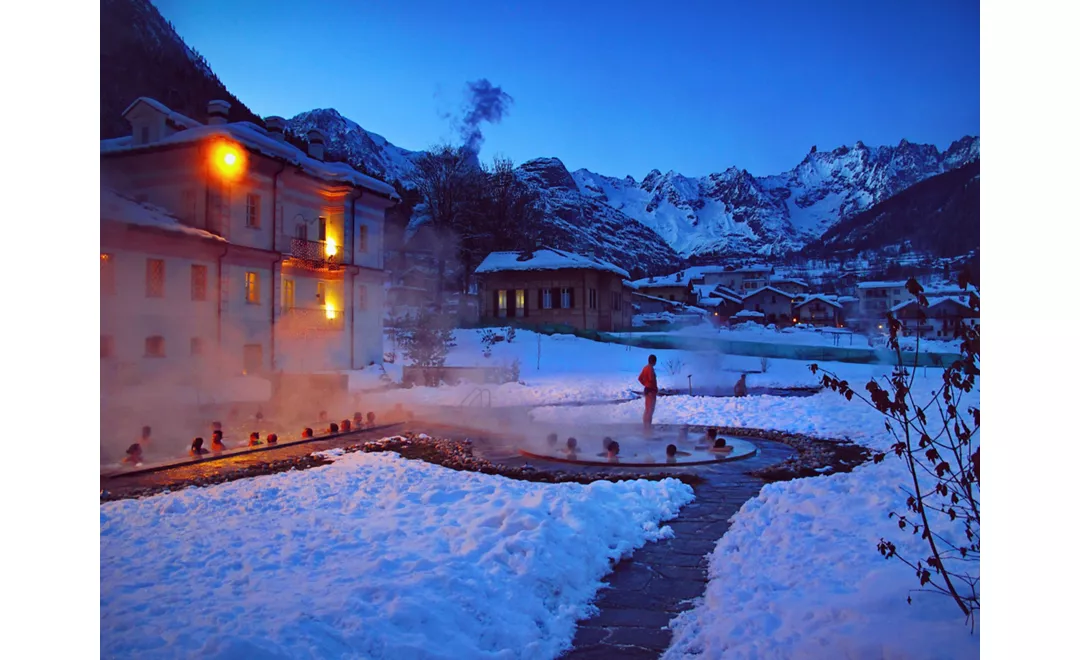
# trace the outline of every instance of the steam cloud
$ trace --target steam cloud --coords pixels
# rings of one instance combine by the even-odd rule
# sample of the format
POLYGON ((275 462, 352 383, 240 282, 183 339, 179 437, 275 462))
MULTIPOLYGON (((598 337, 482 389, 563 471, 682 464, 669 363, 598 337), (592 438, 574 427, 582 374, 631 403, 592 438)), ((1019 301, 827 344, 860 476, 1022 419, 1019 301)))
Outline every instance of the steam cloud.
POLYGON ((509 111, 509 107, 513 102, 513 98, 498 86, 494 86, 486 79, 482 79, 467 83, 467 89, 466 114, 461 122, 460 131, 465 148, 474 153, 478 153, 483 143, 484 139, 480 126, 484 122, 496 125, 509 111))

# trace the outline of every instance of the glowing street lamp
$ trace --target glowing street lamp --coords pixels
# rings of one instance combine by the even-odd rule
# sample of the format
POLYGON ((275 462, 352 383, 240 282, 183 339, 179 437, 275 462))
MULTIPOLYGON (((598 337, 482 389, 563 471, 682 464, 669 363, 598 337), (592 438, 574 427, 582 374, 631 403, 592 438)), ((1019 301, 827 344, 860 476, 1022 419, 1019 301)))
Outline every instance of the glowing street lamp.
POLYGON ((337 246, 335 241, 331 238, 327 238, 325 248, 327 257, 331 258, 335 256, 337 252, 337 246))
POLYGON ((325 308, 326 318, 329 320, 335 320, 337 311, 331 302, 327 301, 325 304, 325 308))
POLYGON ((229 181, 238 179, 245 173, 247 162, 245 150, 238 144, 229 140, 221 139, 214 142, 211 147, 209 164, 216 174, 223 179, 229 181))

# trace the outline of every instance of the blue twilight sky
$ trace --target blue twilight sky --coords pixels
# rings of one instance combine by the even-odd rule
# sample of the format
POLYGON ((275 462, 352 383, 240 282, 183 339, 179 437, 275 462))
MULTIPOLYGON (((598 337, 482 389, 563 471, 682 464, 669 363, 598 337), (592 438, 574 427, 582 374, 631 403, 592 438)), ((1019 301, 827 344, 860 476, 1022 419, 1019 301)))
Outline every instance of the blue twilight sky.
POLYGON ((965 134, 979 134, 979 6, 977 0, 850 0, 608 2, 596 0, 515 2, 508 0, 334 0, 289 3, 278 0, 152 0, 190 46, 203 54, 224 84, 257 114, 291 116, 311 108, 330 107, 403 148, 422 149, 458 136, 443 112, 461 113, 466 82, 486 78, 514 97, 509 113, 499 126, 484 126, 483 161, 499 153, 518 162, 541 156, 558 156, 570 170, 584 167, 606 175, 641 177, 653 168, 696 176, 736 166, 757 175, 780 173, 795 166, 814 144, 823 151, 860 140, 869 145, 896 144, 902 139, 944 147, 965 134))

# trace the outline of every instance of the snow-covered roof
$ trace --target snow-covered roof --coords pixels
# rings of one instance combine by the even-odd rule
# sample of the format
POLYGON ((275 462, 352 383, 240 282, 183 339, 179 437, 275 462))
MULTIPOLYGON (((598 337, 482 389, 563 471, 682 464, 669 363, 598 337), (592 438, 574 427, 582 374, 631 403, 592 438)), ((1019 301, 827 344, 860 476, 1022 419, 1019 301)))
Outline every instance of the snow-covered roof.
POLYGON ((811 302, 818 301, 825 303, 836 308, 841 308, 842 306, 837 302, 823 295, 811 295, 802 300, 795 305, 796 308, 801 307, 811 302))
POLYGON ((631 281, 627 279, 624 279, 622 283, 623 283, 624 287, 635 290, 638 288, 637 287, 634 282, 631 281))
POLYGON ((869 281, 865 282, 860 282, 857 284, 857 288, 862 289, 893 288, 902 288, 906 286, 907 282, 905 281, 869 281))
POLYGON ((773 271, 773 267, 769 265, 759 264, 742 267, 731 271, 725 271, 728 272, 744 274, 757 273, 769 273, 773 271))
POLYGON ((667 275, 640 279, 633 282, 636 288, 665 287, 685 287, 691 285, 691 278, 686 276, 683 270, 679 272, 667 275), (677 277, 681 274, 683 274, 682 280, 677 277))
POLYGON ((773 278, 769 281, 771 285, 784 284, 793 284, 804 287, 809 288, 808 283, 803 280, 794 278, 773 278))
POLYGON ((146 104, 165 115, 167 119, 180 127, 187 128, 194 128, 202 125, 201 123, 184 115, 174 111, 154 99, 147 97, 139 97, 128 106, 120 115, 126 117, 130 111, 140 104, 146 104))
POLYGON ((321 161, 308 156, 304 151, 286 142, 278 140, 269 135, 265 129, 249 122, 239 122, 211 125, 204 125, 177 114, 153 99, 142 97, 134 103, 144 102, 171 116, 176 115, 182 124, 188 122, 184 129, 157 141, 142 145, 134 145, 131 136, 101 141, 101 154, 107 154, 154 149, 164 145, 183 144, 217 138, 227 138, 264 155, 287 162, 318 178, 335 183, 345 183, 364 188, 390 197, 396 200, 400 199, 393 187, 384 182, 359 172, 346 163, 333 163, 321 161))
POLYGON ((764 313, 751 310, 741 310, 734 315, 734 318, 764 318, 764 313))
POLYGON ((628 272, 606 261, 549 248, 532 251, 531 259, 522 260, 523 253, 518 251, 491 252, 474 272, 478 274, 507 271, 534 271, 580 269, 598 270, 612 273, 628 279, 628 272))
POLYGON ((164 229, 202 238, 225 242, 224 238, 204 230, 184 225, 181 220, 162 208, 130 198, 110 188, 102 186, 100 201, 101 220, 127 223, 164 229))
MULTIPOLYGON (((965 309, 969 308, 969 299, 965 296, 949 296, 931 297, 927 296, 928 308, 929 309, 948 301, 954 302, 964 307, 965 309)), ((917 304, 917 300, 911 299, 893 306, 890 311, 896 312, 909 306, 917 304)))
POLYGON ((846 296, 842 295, 837 297, 836 301, 841 304, 858 302, 860 300, 856 297, 852 296, 846 296))
POLYGON ((792 294, 789 292, 783 291, 769 285, 766 285, 748 293, 743 297, 743 301, 765 291, 770 291, 791 298, 792 294))

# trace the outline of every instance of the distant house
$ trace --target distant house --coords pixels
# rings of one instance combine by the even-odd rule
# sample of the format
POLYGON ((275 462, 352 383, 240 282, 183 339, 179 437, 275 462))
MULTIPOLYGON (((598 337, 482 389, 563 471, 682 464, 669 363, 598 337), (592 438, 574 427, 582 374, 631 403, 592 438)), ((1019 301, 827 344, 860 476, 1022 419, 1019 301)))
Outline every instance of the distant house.
POLYGON ((753 265, 740 268, 726 268, 722 271, 711 271, 705 275, 705 282, 720 284, 741 294, 759 289, 767 285, 771 276, 775 272, 773 267, 768 265, 753 265))
POLYGON ((792 278, 773 278, 768 282, 769 286, 788 292, 794 295, 807 293, 809 290, 809 285, 804 280, 792 278))
POLYGON ((605 261, 550 248, 543 248, 528 252, 494 252, 488 255, 475 271, 479 284, 480 322, 495 322, 511 320, 519 324, 534 325, 562 324, 585 330, 611 331, 629 329, 632 324, 631 288, 626 280, 629 276, 626 271, 605 261))
POLYGON ((730 293, 726 288, 718 286, 710 286, 707 294, 699 297, 698 307, 704 309, 709 315, 709 320, 718 325, 728 324, 731 318, 743 309, 742 299, 730 293))
POLYGON ((970 308, 968 296, 946 296, 946 297, 927 298, 928 306, 923 312, 926 318, 920 319, 920 308, 914 299, 896 305, 891 311, 902 324, 906 334, 938 339, 952 339, 958 337, 962 325, 978 325, 980 313, 970 308))
POLYGON ((792 318, 791 314, 794 298, 792 294, 770 286, 765 286, 748 293, 742 300, 744 310, 755 311, 763 314, 765 322, 769 323, 786 324, 792 318))
POLYGON ((811 324, 820 326, 843 327, 843 306, 829 297, 818 295, 812 295, 801 300, 793 305, 792 311, 793 319, 797 319, 798 323, 811 324))
POLYGON ((881 323, 891 308, 915 298, 906 290, 906 281, 870 281, 858 283, 857 287, 859 300, 858 309, 858 316, 861 321, 867 324, 881 323))
POLYGON ((676 302, 692 305, 697 305, 697 294, 688 275, 684 270, 668 275, 641 279, 633 282, 634 289, 643 294, 676 302))

